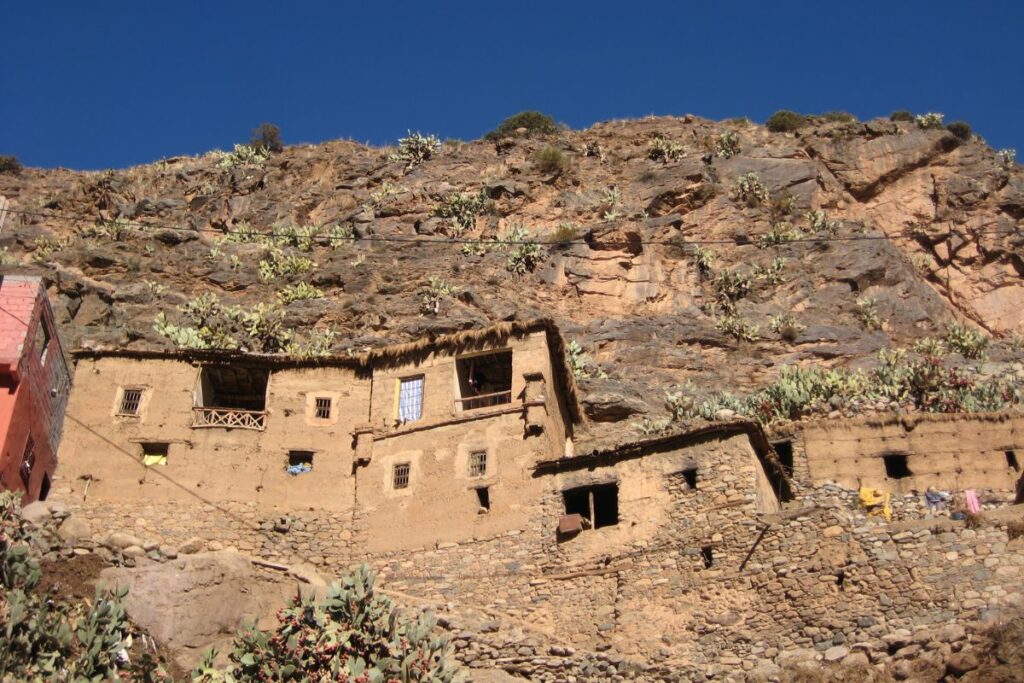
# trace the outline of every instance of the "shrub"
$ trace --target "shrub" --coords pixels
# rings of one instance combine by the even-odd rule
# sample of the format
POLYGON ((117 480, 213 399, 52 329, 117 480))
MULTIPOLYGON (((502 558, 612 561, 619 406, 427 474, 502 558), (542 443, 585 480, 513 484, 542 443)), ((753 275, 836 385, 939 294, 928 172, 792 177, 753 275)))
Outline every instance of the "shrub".
POLYGON ((526 231, 519 228, 514 236, 518 239, 505 238, 510 242, 516 242, 506 260, 506 267, 508 271, 518 274, 524 274, 528 272, 532 272, 543 259, 544 255, 539 244, 528 239, 530 234, 526 231))
POLYGON ((821 118, 827 121, 834 122, 850 123, 855 122, 858 120, 855 116, 847 112, 839 111, 830 111, 820 115, 821 118))
POLYGON ((739 134, 733 131, 729 131, 716 136, 714 144, 714 154, 720 158, 730 158, 738 155, 741 151, 739 134))
POLYGON ((436 276, 430 276, 426 291, 421 295, 420 313, 436 315, 439 311, 440 302, 457 291, 457 287, 436 276))
POLYGON ((749 322, 732 311, 715 320, 715 328, 722 332, 739 340, 751 342, 758 340, 759 327, 749 322))
POLYGON ((943 127, 944 114, 931 112, 922 115, 918 115, 914 117, 915 122, 919 128, 927 130, 932 129, 939 129, 943 127))
POLYGON ((550 241, 561 244, 567 244, 577 240, 580 236, 580 231, 572 222, 562 222, 550 236, 550 241))
POLYGON ((277 307, 259 303, 251 309, 247 310, 237 306, 223 306, 215 294, 204 294, 191 300, 177 309, 185 316, 185 325, 170 324, 165 312, 159 312, 154 321, 154 328, 158 334, 167 338, 177 347, 191 349, 234 349, 265 353, 274 353, 284 351, 294 343, 293 333, 283 326, 283 311, 277 307))
POLYGON ((284 147, 281 140, 279 127, 271 123, 263 123, 258 127, 253 129, 251 139, 249 144, 256 149, 264 150, 271 153, 279 153, 283 151, 284 147))
POLYGON ((857 300, 855 314, 867 330, 881 330, 882 324, 877 309, 877 300, 873 298, 865 297, 857 300))
POLYGON ((840 226, 840 222, 835 220, 829 220, 824 211, 820 210, 806 212, 805 216, 810 226, 811 231, 819 235, 834 236, 836 235, 840 226))
POLYGON ((916 341, 913 346, 913 350, 917 353, 926 356, 936 357, 944 355, 948 350, 942 340, 929 337, 925 337, 916 341))
POLYGON ((750 275, 739 271, 722 271, 717 276, 714 283, 717 301, 727 311, 734 310, 734 304, 748 295, 752 289, 753 283, 750 275))
POLYGON ((961 121, 955 121, 947 125, 946 129, 959 139, 965 141, 969 141, 972 136, 972 131, 971 127, 967 122, 961 121))
POLYGON ((16 175, 20 174, 23 169, 23 167, 19 160, 14 155, 0 155, 0 174, 9 174, 16 175))
POLYGON ((584 352, 580 344, 576 340, 568 341, 567 348, 567 360, 575 378, 578 379, 588 379, 595 376, 602 378, 607 378, 607 374, 600 368, 596 365, 589 355, 584 352))
POLYGON ((682 144, 674 141, 669 141, 664 138, 659 136, 654 139, 648 149, 648 156, 651 160, 660 161, 666 163, 677 160, 682 157, 684 153, 684 149, 682 144))
POLYGON ((474 194, 462 193, 453 193, 448 195, 438 204, 433 208, 432 215, 446 220, 456 235, 460 235, 464 232, 474 228, 477 216, 487 211, 493 210, 493 203, 488 197, 485 191, 474 194))
POLYGON ((571 166, 570 159, 558 148, 551 146, 546 146, 533 154, 533 161, 539 172, 550 175, 555 176, 568 172, 571 166))
POLYGON ((756 243, 759 248, 763 249, 768 247, 796 241, 804 237, 803 232, 788 223, 774 223, 769 232, 759 237, 756 243))
POLYGON ((390 681, 448 683, 458 679, 448 639, 436 633, 436 619, 426 611, 411 619, 404 618, 389 597, 376 592, 374 572, 362 564, 331 585, 323 598, 297 595, 288 606, 279 611, 277 625, 270 631, 262 631, 254 624, 247 626, 236 636, 227 669, 222 672, 214 667, 215 651, 210 651, 192 674, 193 681, 213 682, 310 680, 390 681))
POLYGON ((275 247, 268 250, 265 258, 260 260, 258 266, 259 278, 264 281, 269 281, 281 276, 297 275, 307 272, 316 265, 312 260, 295 254, 287 253, 275 247))
POLYGON ((806 116, 798 113, 786 110, 781 110, 776 112, 767 120, 765 125, 769 131, 776 132, 792 132, 797 130, 807 124, 808 120, 806 116))
POLYGON ((389 156, 389 160, 403 162, 407 171, 431 158, 439 148, 441 144, 439 138, 433 135, 426 136, 408 131, 407 137, 399 138, 398 150, 393 154, 389 156))
POLYGON ((785 266, 786 260, 780 257, 775 257, 768 266, 757 264, 752 271, 752 275, 755 279, 770 285, 777 285, 783 282, 782 273, 785 266))
POLYGON ((122 241, 127 241, 133 238, 135 234, 135 228, 128 220, 121 218, 110 221, 105 221, 97 223, 82 230, 82 236, 88 238, 94 238, 99 237, 119 242, 122 241))
POLYGON ((749 207, 753 208, 764 204, 768 202, 770 198, 767 187, 761 182, 756 172, 750 172, 738 177, 736 193, 737 197, 749 207))
POLYGON ((892 121, 914 122, 915 118, 912 112, 905 110, 896 110, 890 114, 889 119, 892 121))
POLYGON ((714 253, 711 249, 697 245, 689 254, 689 258, 691 262, 696 268, 698 273, 701 278, 706 278, 710 276, 714 257, 714 253))
POLYGON ((337 249, 346 245, 352 244, 356 238, 354 230, 351 224, 336 224, 328 233, 328 242, 332 249, 337 249))
POLYGON ((1007 148, 997 151, 997 158, 1001 166, 1010 171, 1014 166, 1016 162, 1016 150, 1011 148, 1007 148))
POLYGON ((288 285, 280 289, 277 294, 278 299, 282 305, 286 305, 295 301, 316 299, 324 297, 324 292, 318 288, 305 282, 301 282, 294 285, 288 285))
POLYGON ((237 167, 248 166, 262 166, 266 162, 270 155, 269 151, 246 144, 236 144, 233 151, 229 153, 220 153, 220 159, 217 165, 222 169, 229 170, 237 167))
POLYGON ((522 135, 528 136, 552 134, 558 132, 558 126, 551 117, 536 111, 524 111, 509 117, 500 123, 496 129, 486 134, 485 139, 491 140, 522 135))
POLYGON ((321 231, 321 226, 317 225, 308 225, 302 226, 285 225, 281 226, 276 226, 273 230, 272 242, 282 247, 294 247, 307 252, 312 250, 316 243, 317 238, 321 231))
POLYGON ((979 331, 963 324, 954 321, 949 323, 944 341, 946 346, 951 352, 962 354, 965 358, 976 359, 982 359, 986 356, 986 352, 989 342, 989 338, 979 331))
POLYGON ((779 314, 769 318, 769 327, 772 332, 780 335, 780 337, 790 342, 795 341, 799 334, 807 328, 804 325, 800 324, 792 314, 779 314))

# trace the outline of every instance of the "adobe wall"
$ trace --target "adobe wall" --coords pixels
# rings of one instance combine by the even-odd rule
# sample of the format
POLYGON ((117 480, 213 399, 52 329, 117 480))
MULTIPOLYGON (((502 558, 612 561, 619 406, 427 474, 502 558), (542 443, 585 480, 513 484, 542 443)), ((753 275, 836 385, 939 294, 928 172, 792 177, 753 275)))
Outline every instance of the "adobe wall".
POLYGON ((74 496, 82 496, 88 483, 88 499, 97 504, 193 503, 197 497, 217 502, 255 503, 269 509, 351 511, 354 501, 354 482, 352 476, 352 433, 356 425, 365 422, 370 387, 367 381, 357 379, 352 370, 334 367, 276 370, 269 381, 266 430, 192 428, 193 395, 199 375, 199 367, 186 361, 118 358, 81 359, 76 370, 76 389, 68 406, 66 436, 61 449, 61 477, 74 496), (313 472, 293 477, 285 473, 288 450, 314 450, 313 472), (144 391, 138 417, 117 416, 121 387, 142 387, 144 391), (170 443, 167 466, 143 467, 140 442, 170 443), (311 400, 314 395, 330 395, 338 400, 331 420, 314 419, 311 400))
POLYGON ((850 488, 856 487, 860 479, 864 485, 901 493, 926 490, 930 485, 943 490, 982 489, 1012 489, 1021 472, 1009 467, 1005 451, 1018 451, 1019 463, 1024 463, 1024 416, 1010 413, 960 415, 917 414, 906 416, 887 416, 810 422, 802 425, 798 439, 807 465, 807 480, 816 484, 834 482, 850 488), (883 456, 887 454, 906 454, 911 476, 897 479, 887 476, 883 456))

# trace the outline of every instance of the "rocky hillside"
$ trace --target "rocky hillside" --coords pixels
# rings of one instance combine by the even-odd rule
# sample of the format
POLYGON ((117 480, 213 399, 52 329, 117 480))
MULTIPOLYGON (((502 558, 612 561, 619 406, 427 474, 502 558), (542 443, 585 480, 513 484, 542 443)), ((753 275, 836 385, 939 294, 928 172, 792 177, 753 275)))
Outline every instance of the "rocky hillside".
POLYGON ((4 262, 50 273, 61 329, 70 345, 150 347, 177 343, 338 352, 517 318, 552 316, 583 353, 577 360, 588 415, 598 423, 664 414, 664 393, 673 386, 699 398, 716 389, 742 394, 776 380, 783 365, 876 367, 878 350, 947 336, 954 320, 993 338, 983 366, 953 341, 946 363, 973 365, 983 378, 1016 370, 1023 328, 1024 175, 1008 153, 998 153, 968 133, 914 120, 860 122, 840 115, 809 118, 776 133, 743 119, 719 122, 688 116, 602 123, 585 130, 531 135, 523 128, 492 140, 431 145, 381 149, 344 141, 289 147, 266 158, 245 148, 106 172, 31 169, 0 175, 0 194, 10 201, 0 240, 4 262))

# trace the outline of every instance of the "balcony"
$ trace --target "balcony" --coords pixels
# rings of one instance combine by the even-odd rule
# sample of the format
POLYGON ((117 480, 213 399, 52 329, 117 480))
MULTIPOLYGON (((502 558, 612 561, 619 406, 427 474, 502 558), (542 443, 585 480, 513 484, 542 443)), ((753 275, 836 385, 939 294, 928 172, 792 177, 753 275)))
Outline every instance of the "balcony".
POLYGON ((229 408, 194 407, 192 428, 210 428, 245 429, 261 431, 265 429, 267 415, 266 411, 258 411, 229 408))
POLYGON ((482 408, 508 404, 512 402, 512 390, 508 390, 455 399, 455 404, 456 410, 460 412, 482 408))

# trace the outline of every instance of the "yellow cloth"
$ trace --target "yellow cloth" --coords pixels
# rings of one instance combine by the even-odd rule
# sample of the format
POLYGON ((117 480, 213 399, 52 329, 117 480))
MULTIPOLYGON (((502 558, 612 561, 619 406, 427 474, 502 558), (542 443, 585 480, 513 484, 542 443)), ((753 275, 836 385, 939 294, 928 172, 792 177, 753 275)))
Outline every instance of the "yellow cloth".
POLYGON ((866 509, 869 516, 876 515, 882 515, 887 521, 891 521, 892 515, 889 493, 873 488, 859 488, 859 499, 860 505, 866 509))
POLYGON ((155 465, 166 466, 167 462, 167 455, 143 455, 143 466, 150 467, 155 465))

